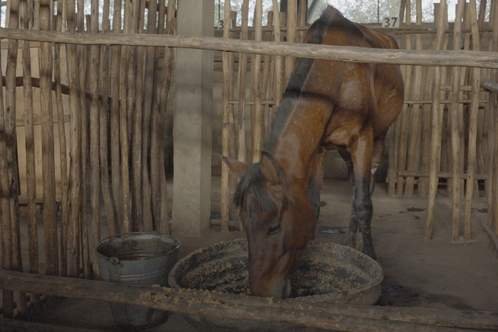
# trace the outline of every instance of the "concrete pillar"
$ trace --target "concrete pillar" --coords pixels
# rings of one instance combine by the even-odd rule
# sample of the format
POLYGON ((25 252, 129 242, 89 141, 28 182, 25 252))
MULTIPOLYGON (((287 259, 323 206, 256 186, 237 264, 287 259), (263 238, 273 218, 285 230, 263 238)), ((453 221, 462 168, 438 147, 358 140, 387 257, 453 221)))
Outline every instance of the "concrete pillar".
MULTIPOLYGON (((212 140, 211 128, 212 114, 213 52, 188 49, 177 49, 175 63, 175 74, 176 96, 173 136, 174 152, 173 207, 172 227, 174 235, 193 237, 199 237, 209 226, 211 203, 211 158, 212 140)), ((178 34, 184 36, 214 36, 214 0, 179 0, 177 19, 178 34)))

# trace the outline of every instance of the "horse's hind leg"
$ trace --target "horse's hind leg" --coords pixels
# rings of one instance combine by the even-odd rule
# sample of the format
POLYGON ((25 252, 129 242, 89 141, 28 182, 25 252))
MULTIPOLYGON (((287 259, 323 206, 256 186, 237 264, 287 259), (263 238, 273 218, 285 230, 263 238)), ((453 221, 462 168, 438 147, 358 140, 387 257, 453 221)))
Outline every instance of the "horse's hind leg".
POLYGON ((373 130, 369 125, 363 128, 358 137, 353 140, 349 148, 353 165, 353 208, 352 223, 356 223, 359 227, 363 242, 363 252, 375 259, 376 256, 373 245, 371 230, 371 222, 373 210, 370 189, 372 174, 371 175, 372 161, 374 150, 374 145, 373 130))

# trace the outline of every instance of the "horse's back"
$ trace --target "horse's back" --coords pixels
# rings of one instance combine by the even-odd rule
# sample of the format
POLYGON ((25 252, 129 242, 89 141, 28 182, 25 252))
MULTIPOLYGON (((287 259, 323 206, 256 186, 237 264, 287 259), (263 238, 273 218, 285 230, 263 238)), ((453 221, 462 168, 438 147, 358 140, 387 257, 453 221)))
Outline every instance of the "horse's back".
MULTIPOLYGON (((342 120, 356 118, 356 122, 363 125, 364 121, 371 121, 376 136, 383 136, 390 125, 401 111, 404 94, 402 77, 399 65, 380 64, 367 64, 317 60, 313 66, 311 74, 315 79, 309 79, 308 86, 313 90, 328 94, 335 103, 332 117, 339 121, 330 121, 340 128, 342 120), (316 82, 322 83, 327 81, 328 87, 320 87, 316 82)), ((306 41, 310 43, 318 43, 327 45, 350 46, 373 48, 398 49, 398 44, 393 37, 348 20, 339 11, 332 7, 328 7, 317 21, 311 26, 307 35, 306 41)), ((328 129, 334 131, 333 127, 328 129)))

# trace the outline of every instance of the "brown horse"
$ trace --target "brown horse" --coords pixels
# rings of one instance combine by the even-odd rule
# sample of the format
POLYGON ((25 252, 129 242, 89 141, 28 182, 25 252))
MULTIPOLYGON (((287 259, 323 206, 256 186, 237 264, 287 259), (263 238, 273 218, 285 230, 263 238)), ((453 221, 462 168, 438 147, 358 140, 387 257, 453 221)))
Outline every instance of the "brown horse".
MULTIPOLYGON (((375 258, 371 234, 372 205, 370 187, 372 175, 380 162, 387 130, 401 111, 404 96, 403 83, 399 66, 378 64, 362 64, 319 60, 299 59, 275 116, 271 131, 266 140, 260 162, 249 166, 233 160, 224 159, 231 170, 242 176, 234 198, 244 225, 249 245, 249 263, 250 289, 254 295, 280 297, 287 297, 290 293, 289 274, 295 266, 296 260, 308 241, 314 238, 320 203, 319 196, 322 152, 324 148, 337 147, 350 168, 353 185, 352 217, 350 224, 350 240, 353 245, 356 233, 361 232, 364 252, 375 258)), ((377 48, 398 48, 396 41, 391 37, 347 20, 339 11, 329 6, 308 31, 305 41, 309 43, 377 48)))

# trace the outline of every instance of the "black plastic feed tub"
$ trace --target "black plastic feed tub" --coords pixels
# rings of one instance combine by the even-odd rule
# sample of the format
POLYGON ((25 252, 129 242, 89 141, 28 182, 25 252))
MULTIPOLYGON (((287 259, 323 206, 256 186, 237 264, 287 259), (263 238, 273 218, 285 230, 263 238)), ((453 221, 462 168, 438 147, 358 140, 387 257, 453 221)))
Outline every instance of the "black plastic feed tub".
MULTIPOLYGON (((371 258, 352 248, 324 240, 309 243, 298 268, 291 278, 293 293, 292 297, 284 301, 299 304, 313 304, 322 305, 330 303, 373 304, 378 300, 381 294, 381 285, 383 278, 383 271, 379 264, 371 258)), ((213 290, 222 292, 239 294, 248 292, 247 253, 247 242, 241 239, 218 243, 195 251, 178 261, 169 274, 168 282, 170 287, 213 290)), ((279 329, 259 326, 249 321, 215 321, 198 318, 187 317, 188 321, 200 331, 275 331, 282 330, 289 331, 288 327, 279 329)))

